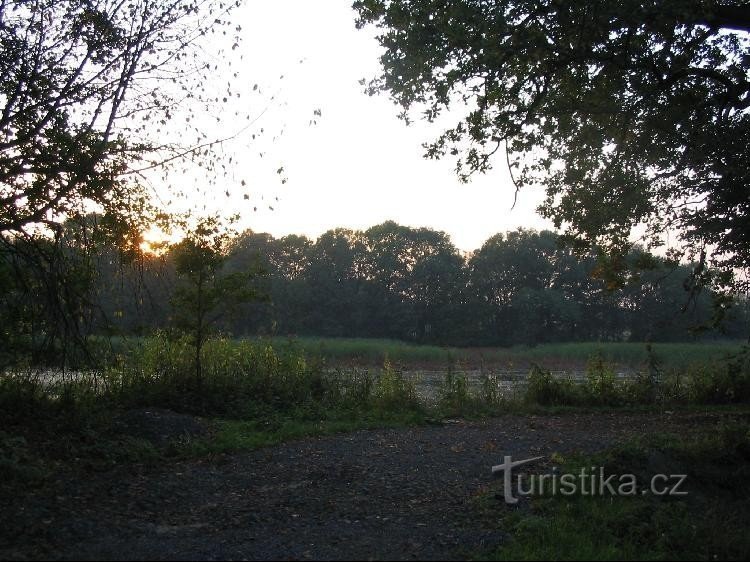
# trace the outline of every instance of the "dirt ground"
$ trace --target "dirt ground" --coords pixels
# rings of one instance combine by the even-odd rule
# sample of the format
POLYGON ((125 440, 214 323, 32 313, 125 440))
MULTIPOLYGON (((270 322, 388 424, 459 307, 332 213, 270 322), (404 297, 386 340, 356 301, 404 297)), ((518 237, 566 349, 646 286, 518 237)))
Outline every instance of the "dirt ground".
MULTIPOLYGON (((480 422, 455 421, 436 426, 358 432, 294 442, 255 451, 209 459, 166 463, 151 467, 123 466, 111 471, 62 476, 44 489, 20 490, 0 511, 0 558, 106 559, 443 559, 495 548, 507 537, 494 518, 479 515, 474 498, 486 492, 492 481, 491 467, 507 455, 523 458, 600 450, 637 435, 658 431, 685 433, 718 422, 722 415, 705 413, 590 413, 549 416, 507 416, 480 422)), ((498 513, 511 507, 498 500, 498 513)))

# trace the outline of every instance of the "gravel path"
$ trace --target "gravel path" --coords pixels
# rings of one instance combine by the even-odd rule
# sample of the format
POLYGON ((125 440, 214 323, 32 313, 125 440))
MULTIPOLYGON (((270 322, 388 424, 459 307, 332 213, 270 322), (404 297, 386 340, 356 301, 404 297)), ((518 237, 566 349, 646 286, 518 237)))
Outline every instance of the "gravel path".
MULTIPOLYGON (((481 519, 471 499, 486 490, 492 479, 490 468, 508 454, 522 458, 561 452, 600 450, 634 435, 658 430, 682 432, 717 421, 717 415, 701 414, 597 414, 549 416, 507 416, 483 422, 454 422, 440 426, 370 431, 300 441, 251 452, 225 456, 219 459, 173 463, 147 468, 130 466, 77 478, 65 477, 44 492, 29 492, 3 507, 0 517, 0 558, 129 559, 444 559, 498 546, 504 539, 503 531, 485 517, 481 519)), ((498 510, 510 509, 498 501, 498 510)))

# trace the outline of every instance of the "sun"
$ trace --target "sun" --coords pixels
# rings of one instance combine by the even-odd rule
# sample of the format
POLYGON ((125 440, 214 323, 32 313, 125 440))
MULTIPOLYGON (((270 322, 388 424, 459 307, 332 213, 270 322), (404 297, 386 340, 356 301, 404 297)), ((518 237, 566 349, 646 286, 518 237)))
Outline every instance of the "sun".
POLYGON ((156 256, 160 256, 166 253, 170 245, 179 241, 179 236, 174 233, 167 233, 163 230, 157 227, 151 227, 143 233, 142 240, 139 246, 140 250, 145 254, 156 256))

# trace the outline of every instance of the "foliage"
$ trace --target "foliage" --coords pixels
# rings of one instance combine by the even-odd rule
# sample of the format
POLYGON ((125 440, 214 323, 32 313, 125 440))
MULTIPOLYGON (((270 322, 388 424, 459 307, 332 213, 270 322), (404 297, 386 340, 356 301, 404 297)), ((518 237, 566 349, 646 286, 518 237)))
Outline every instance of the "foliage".
MULTIPOLYGON (((234 304, 234 315, 217 320, 219 330, 237 335, 298 336, 305 348, 311 351, 313 336, 339 339, 331 349, 325 340, 319 352, 330 356, 347 346, 378 365, 384 360, 366 345, 350 338, 377 338, 436 345, 475 346, 539 345, 568 341, 684 341, 720 336, 735 340, 747 336, 748 299, 737 298, 725 315, 722 332, 705 330, 713 321, 712 301, 715 295, 709 291, 691 297, 682 284, 692 269, 686 264, 675 268, 660 257, 634 251, 630 260, 651 261, 651 269, 629 279, 621 291, 611 292, 603 279, 595 278, 595 256, 580 258, 560 244, 559 236, 549 231, 520 230, 494 236, 469 256, 462 256, 441 232, 403 227, 389 221, 361 232, 335 228, 314 241, 301 237, 274 238, 267 234, 244 232, 234 239, 222 267, 226 275, 260 268, 267 274, 254 280, 253 286, 269 300, 234 304)), ((123 333, 148 333, 148 328, 165 327, 175 268, 174 251, 146 258, 137 271, 125 274, 104 264, 97 287, 100 302, 113 328, 123 333), (133 297, 142 298, 143 304, 137 307, 133 297)), ((402 351, 394 341, 389 350, 395 362, 402 351)), ((443 352, 424 347, 425 359, 443 352)))
POLYGON ((50 423, 60 428, 81 428, 97 420, 101 394, 108 385, 101 378, 100 374, 95 372, 83 377, 68 376, 62 371, 56 373, 29 370, 0 376, 0 420, 4 425, 29 424, 36 426, 43 426, 50 423))
MULTIPOLYGON (((744 402, 750 398, 750 365, 748 348, 744 348, 734 359, 724 364, 716 365, 712 367, 706 366, 689 370, 684 377, 681 388, 687 401, 699 403, 721 403, 744 402)), ((679 382, 674 385, 679 389, 679 382)))
POLYGON ((331 338, 302 336, 300 337, 276 337, 270 339, 274 346, 292 346, 310 356, 319 358, 335 364, 348 364, 374 366, 381 366, 387 357, 395 364, 437 363, 443 364, 452 362, 461 352, 456 349, 430 345, 409 343, 397 340, 366 338, 331 338))
POLYGON ((487 407, 492 411, 496 411, 502 407, 508 401, 508 397, 505 397, 500 387, 500 377, 497 375, 482 373, 481 378, 481 390, 479 394, 479 403, 487 407))
MULTIPOLYGON (((533 363, 556 369, 587 364, 590 358, 599 355, 608 363, 614 363, 631 370, 642 370, 644 375, 649 377, 649 355, 645 344, 634 342, 573 342, 488 348, 467 348, 445 347, 411 344, 401 341, 372 339, 303 337, 285 338, 278 337, 269 339, 260 338, 281 349, 289 347, 331 365, 346 366, 381 366, 387 356, 395 364, 415 369, 460 364, 504 370, 522 369, 533 363)), ((658 353, 661 371, 680 369, 684 370, 692 365, 722 363, 743 349, 743 342, 718 340, 692 343, 658 343, 651 346, 654 354, 658 353)))
POLYGON ((199 387, 194 375, 193 350, 189 337, 176 338, 161 334, 143 341, 141 346, 131 351, 126 359, 108 369, 109 390, 105 395, 124 407, 157 406, 185 412, 249 419, 264 419, 278 415, 320 415, 328 410, 364 413, 379 409, 396 411, 421 409, 414 382, 387 362, 379 374, 357 369, 327 369, 320 363, 289 346, 272 346, 266 342, 239 341, 214 337, 207 341, 203 350, 203 378, 199 387))
POLYGON ((563 406, 576 405, 581 402, 581 393, 572 380, 555 378, 549 371, 545 370, 535 364, 529 373, 527 380, 527 385, 524 399, 526 403, 547 406, 563 406))
POLYGON ((449 415, 458 415, 471 409, 471 405, 475 402, 475 398, 470 391, 468 381, 465 373, 455 371, 452 365, 445 375, 438 389, 439 406, 449 415))
POLYGON ((623 382, 621 386, 621 402, 629 404, 654 404, 664 399, 665 396, 674 396, 674 392, 665 385, 660 380, 656 380, 645 372, 639 371, 632 379, 623 382))
MULTIPOLYGON (((605 404, 631 407, 643 405, 677 408, 690 405, 746 403, 750 400, 750 374, 744 353, 727 362, 716 362, 714 370, 684 369, 666 373, 642 400, 629 383, 616 384, 613 398, 608 383, 590 389, 590 383, 558 378, 538 367, 529 374, 525 394, 506 394, 500 386, 500 375, 484 374, 478 386, 469 382, 469 374, 452 369, 437 389, 437 402, 420 393, 419 378, 386 362, 382 369, 332 368, 289 345, 272 345, 268 342, 211 337, 203 349, 203 378, 199 387, 194 373, 194 350, 189 337, 161 334, 121 344, 110 358, 111 364, 102 372, 30 371, 0 375, 0 445, 0 471, 5 479, 0 485, 0 494, 21 482, 35 486, 60 469, 59 462, 104 468, 120 463, 152 463, 176 456, 212 455, 228 451, 260 447, 289 439, 362 428, 435 423, 447 416, 472 418, 518 412, 554 411, 572 406, 598 408, 605 404), (165 448, 122 432, 114 421, 130 410, 164 408, 182 413, 214 418, 209 436, 173 442, 165 448), (695 386, 696 373, 700 373, 701 386, 695 386), (703 392, 687 391, 692 388, 709 389, 703 392)), ((592 362, 592 381, 609 381, 606 364, 592 362)))
POLYGON ((590 401, 596 404, 614 406, 618 405, 621 390, 615 375, 613 366, 606 363, 602 357, 597 354, 589 362, 586 374, 586 378, 585 391, 590 401))
MULTIPOLYGON (((2 290, 0 342, 7 353, 0 361, 17 364, 30 357, 34 363, 67 366, 93 362, 86 337, 104 323, 96 297, 96 275, 116 261, 139 261, 143 233, 147 228, 164 224, 169 217, 156 208, 149 186, 148 170, 165 170, 186 158, 207 157, 213 144, 201 130, 189 124, 198 106, 203 113, 209 106, 205 97, 208 71, 205 38, 231 22, 225 18, 240 2, 161 0, 139 2, 58 0, 10 0, 0 5, 0 286, 2 290), (179 140, 171 143, 166 132, 179 120, 179 140), (194 138, 192 132, 199 133, 200 147, 184 143, 184 138, 194 138)), ((239 25, 230 36, 239 41, 239 25)))
POLYGON ((235 343, 221 338, 213 338, 205 343, 202 355, 203 372, 200 382, 195 378, 194 349, 190 337, 176 338, 161 334, 145 341, 143 346, 119 366, 113 367, 108 373, 117 383, 113 385, 114 399, 128 407, 157 406, 190 413, 237 416, 260 414, 276 409, 283 410, 292 408, 321 397, 321 377, 319 371, 309 366, 302 356, 290 352, 278 353, 270 346, 248 342, 235 343))
POLYGON ((502 148, 517 187, 544 184, 548 196, 540 211, 573 239, 577 248, 602 247, 607 255, 601 262, 617 280, 634 226, 645 223, 649 244, 664 244, 664 232, 675 228, 701 265, 695 274, 700 284, 708 282, 704 267, 712 258, 723 274, 713 280, 720 286, 729 283, 734 268, 750 268, 746 156, 750 151, 750 40, 750 10, 746 4, 696 0, 644 1, 566 2, 518 0, 452 2, 391 0, 357 0, 358 26, 375 25, 379 30, 382 74, 369 84, 369 93, 386 92, 403 110, 402 117, 408 121, 414 112, 429 122, 438 121, 449 108, 463 108, 463 118, 426 146, 426 157, 456 156, 458 176, 463 179, 491 168, 493 155, 502 148))
POLYGON ((188 235, 172 249, 177 277, 177 284, 172 297, 175 325, 190 336, 191 343, 195 350, 195 372, 198 385, 202 383, 202 348, 210 335, 210 331, 221 315, 236 310, 236 305, 258 298, 258 294, 250 285, 254 271, 227 273, 222 271, 228 255, 231 235, 215 217, 201 220, 188 235))
POLYGON ((430 402, 416 391, 420 378, 386 362, 382 369, 371 370, 352 367, 332 368, 293 345, 273 345, 268 342, 211 337, 205 344, 202 355, 203 372, 200 387, 195 377, 194 350, 189 336, 175 337, 164 332, 152 337, 135 340, 115 353, 105 371, 64 373, 29 371, 0 377, 0 421, 8 426, 53 424, 58 427, 83 428, 98 424, 116 410, 157 406, 187 413, 262 421, 276 415, 312 418, 336 411, 355 417, 385 412, 413 412, 441 416, 477 416, 541 407, 599 407, 653 405, 676 407, 681 405, 747 403, 750 399, 750 376, 745 351, 727 360, 716 360, 708 367, 700 363, 687 367, 680 365, 666 367, 663 379, 650 379, 645 370, 633 378, 615 381, 610 366, 599 357, 592 360, 587 379, 580 381, 558 376, 535 365, 516 394, 501 390, 501 374, 484 373, 476 385, 469 383, 469 374, 452 368, 437 388, 437 402, 430 402))
MULTIPOLYGON (((166 148, 173 158, 181 152, 196 153, 185 145, 168 147, 151 137, 154 131, 161 132, 175 115, 205 88, 201 83, 208 75, 202 67, 202 38, 229 22, 222 19, 239 3, 197 2, 170 0, 125 3, 108 0, 81 2, 71 0, 30 2, 15 0, 2 3, 0 41, 0 132, 0 234, 23 233, 42 222, 54 230, 63 219, 80 217, 91 207, 101 212, 110 224, 145 224, 146 193, 134 172, 140 159, 151 158, 140 167, 155 166, 166 148)), ((119 242, 136 249, 139 241, 130 230, 120 232, 119 242)))
POLYGON ((384 364, 383 369, 377 381, 373 390, 373 396, 374 402, 377 406, 386 410, 405 410, 420 409, 419 399, 416 391, 415 382, 409 379, 399 370, 394 368, 388 360, 384 364))
POLYGON ((750 400, 750 370, 748 360, 748 347, 721 361, 712 363, 695 363, 689 366, 674 367, 661 378, 657 379, 640 370, 634 377, 621 381, 617 380, 612 365, 607 364, 598 353, 590 359, 584 384, 579 385, 570 379, 555 377, 548 371, 534 365, 527 378, 527 385, 524 398, 526 403, 544 406, 609 406, 661 404, 721 404, 744 403, 750 400))

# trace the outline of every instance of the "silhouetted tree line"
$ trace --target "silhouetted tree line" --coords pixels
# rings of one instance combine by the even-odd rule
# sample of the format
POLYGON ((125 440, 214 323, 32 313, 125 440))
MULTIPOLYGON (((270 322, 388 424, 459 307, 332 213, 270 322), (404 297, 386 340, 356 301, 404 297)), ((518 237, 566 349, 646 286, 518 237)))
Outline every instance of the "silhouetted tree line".
MULTIPOLYGON (((712 327, 725 302, 709 291, 691 292, 688 281, 693 266, 674 264, 639 249, 627 256, 636 272, 623 275, 616 288, 593 255, 580 259, 553 232, 522 229, 490 237, 478 250, 466 255, 457 250, 447 234, 425 228, 411 228, 389 221, 362 231, 334 228, 313 241, 304 236, 290 235, 277 239, 268 234, 247 231, 237 237, 225 266, 228 273, 258 269, 265 273, 255 278, 255 290, 267 298, 249 303, 236 303, 233 314, 220 322, 221 329, 235 335, 301 335, 392 338, 417 342, 466 346, 508 345, 568 341, 681 341, 704 337, 745 338, 748 330, 747 300, 737 300, 725 315, 719 328, 712 327)), ((175 278, 174 256, 168 252, 160 256, 146 256, 134 266, 122 266, 114 257, 99 260, 99 280, 96 291, 109 327, 119 333, 144 334, 171 324, 175 312, 171 304, 175 278)))

